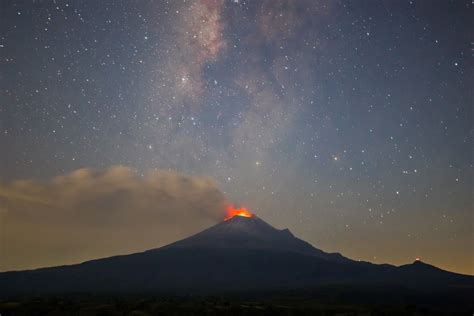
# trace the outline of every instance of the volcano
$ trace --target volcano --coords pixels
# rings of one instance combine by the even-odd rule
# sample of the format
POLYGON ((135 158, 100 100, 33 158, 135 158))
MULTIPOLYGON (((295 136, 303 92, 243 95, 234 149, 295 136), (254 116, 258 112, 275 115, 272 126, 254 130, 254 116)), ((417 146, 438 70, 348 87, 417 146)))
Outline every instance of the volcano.
POLYGON ((254 215, 249 216, 236 215, 193 236, 166 246, 163 248, 188 249, 198 249, 209 250, 213 249, 241 251, 245 250, 267 252, 285 254, 301 254, 329 260, 348 260, 337 253, 326 253, 312 246, 308 243, 295 237, 288 229, 278 230, 254 215))
POLYGON ((33 295, 79 293, 125 293, 184 294, 241 293, 251 291, 265 292, 283 290, 301 290, 323 286, 348 285, 353 287, 380 286, 390 286, 410 288, 429 288, 474 287, 474 277, 445 271, 419 261, 399 267, 385 264, 381 265, 351 260, 337 253, 327 253, 296 237, 287 229, 280 230, 273 227, 255 215, 247 216, 237 215, 229 218, 197 234, 163 247, 138 253, 89 261, 79 264, 31 270, 0 273, 0 295, 33 295))

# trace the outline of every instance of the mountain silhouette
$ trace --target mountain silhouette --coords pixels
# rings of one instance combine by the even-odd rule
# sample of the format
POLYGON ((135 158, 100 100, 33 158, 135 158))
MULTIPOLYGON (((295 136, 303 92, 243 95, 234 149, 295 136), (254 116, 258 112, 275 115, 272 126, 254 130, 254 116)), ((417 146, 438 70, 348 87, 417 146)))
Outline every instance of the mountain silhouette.
POLYGON ((269 291, 306 289, 321 286, 343 285, 358 286, 392 286, 417 289, 432 288, 446 289, 456 287, 472 288, 474 284, 474 277, 445 271, 419 261, 398 267, 386 264, 380 265, 348 259, 337 253, 327 253, 294 236, 288 229, 278 230, 254 215, 250 217, 235 216, 192 236, 160 248, 149 250, 144 252, 89 261, 79 264, 23 271, 16 271, 0 273, 0 295, 32 295, 78 293, 136 293, 175 294, 236 293, 252 291, 269 291))
POLYGON ((295 237, 288 229, 278 230, 262 220, 255 215, 251 217, 235 216, 228 220, 222 222, 186 239, 176 242, 164 247, 165 248, 172 248, 187 249, 192 248, 213 249, 260 250, 263 252, 267 251, 279 253, 293 253, 304 254, 330 260, 349 260, 337 253, 326 253, 314 247, 310 244, 302 240, 295 237))

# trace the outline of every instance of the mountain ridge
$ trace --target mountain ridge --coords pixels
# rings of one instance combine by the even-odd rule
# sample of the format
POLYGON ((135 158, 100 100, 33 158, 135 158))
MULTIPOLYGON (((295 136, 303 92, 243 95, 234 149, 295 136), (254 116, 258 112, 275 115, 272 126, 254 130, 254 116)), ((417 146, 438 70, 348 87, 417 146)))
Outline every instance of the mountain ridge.
POLYGON ((251 290, 265 291, 279 289, 301 289, 326 285, 348 284, 357 286, 366 285, 380 285, 401 286, 411 288, 448 288, 454 286, 467 286, 472 288, 474 284, 474 277, 448 272, 427 264, 417 262, 397 267, 389 264, 380 265, 348 259, 337 253, 327 253, 296 237, 287 229, 276 229, 256 216, 250 217, 236 216, 191 236, 162 247, 149 250, 143 252, 92 260, 78 264, 32 270, 7 272, 0 273, 0 295, 31 295, 77 293, 183 293, 221 293, 225 291, 243 292, 251 290))

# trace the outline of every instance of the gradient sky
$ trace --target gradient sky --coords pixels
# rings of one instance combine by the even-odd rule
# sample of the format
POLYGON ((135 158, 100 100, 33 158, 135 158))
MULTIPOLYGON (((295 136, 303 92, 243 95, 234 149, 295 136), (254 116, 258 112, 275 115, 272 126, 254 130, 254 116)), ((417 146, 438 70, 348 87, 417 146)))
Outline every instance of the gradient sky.
POLYGON ((405 264, 419 257, 424 261, 452 271, 474 274, 472 123, 473 25, 471 1, 285 1, 275 0, 253 1, 236 0, 192 1, 5 1, 0 3, 0 253, 4 258, 1 270, 60 264, 147 249, 196 232, 215 220, 194 225, 203 209, 214 208, 224 199, 246 207, 277 228, 287 227, 297 236, 326 251, 337 251, 351 258, 380 263, 405 264), (145 200, 141 193, 164 184, 168 196, 188 202, 171 202, 173 210, 199 206, 193 216, 177 216, 165 212, 170 204, 150 193, 145 200), (112 198, 124 191, 137 199, 135 204, 112 198), (103 196, 97 197, 104 187, 115 188, 103 196), (120 206, 128 205, 120 214, 110 212, 120 206), (76 202, 72 207, 68 202, 71 194, 76 202), (89 211, 75 217, 86 205, 89 211), (216 203, 209 207, 209 193, 216 203))

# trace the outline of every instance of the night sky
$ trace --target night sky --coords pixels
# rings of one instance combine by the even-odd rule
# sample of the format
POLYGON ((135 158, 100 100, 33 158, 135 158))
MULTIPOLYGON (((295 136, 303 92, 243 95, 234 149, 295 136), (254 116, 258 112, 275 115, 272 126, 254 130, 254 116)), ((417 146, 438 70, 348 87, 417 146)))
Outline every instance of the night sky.
POLYGON ((451 271, 474 274, 472 119, 473 39, 472 1, 275 1, 216 0, 212 1, 1 1, 0 5, 0 185, 0 271, 61 264, 153 248, 190 235, 218 221, 222 203, 241 204, 275 227, 288 228, 297 236, 328 252, 340 252, 347 257, 379 263, 406 264, 416 258, 451 271))

